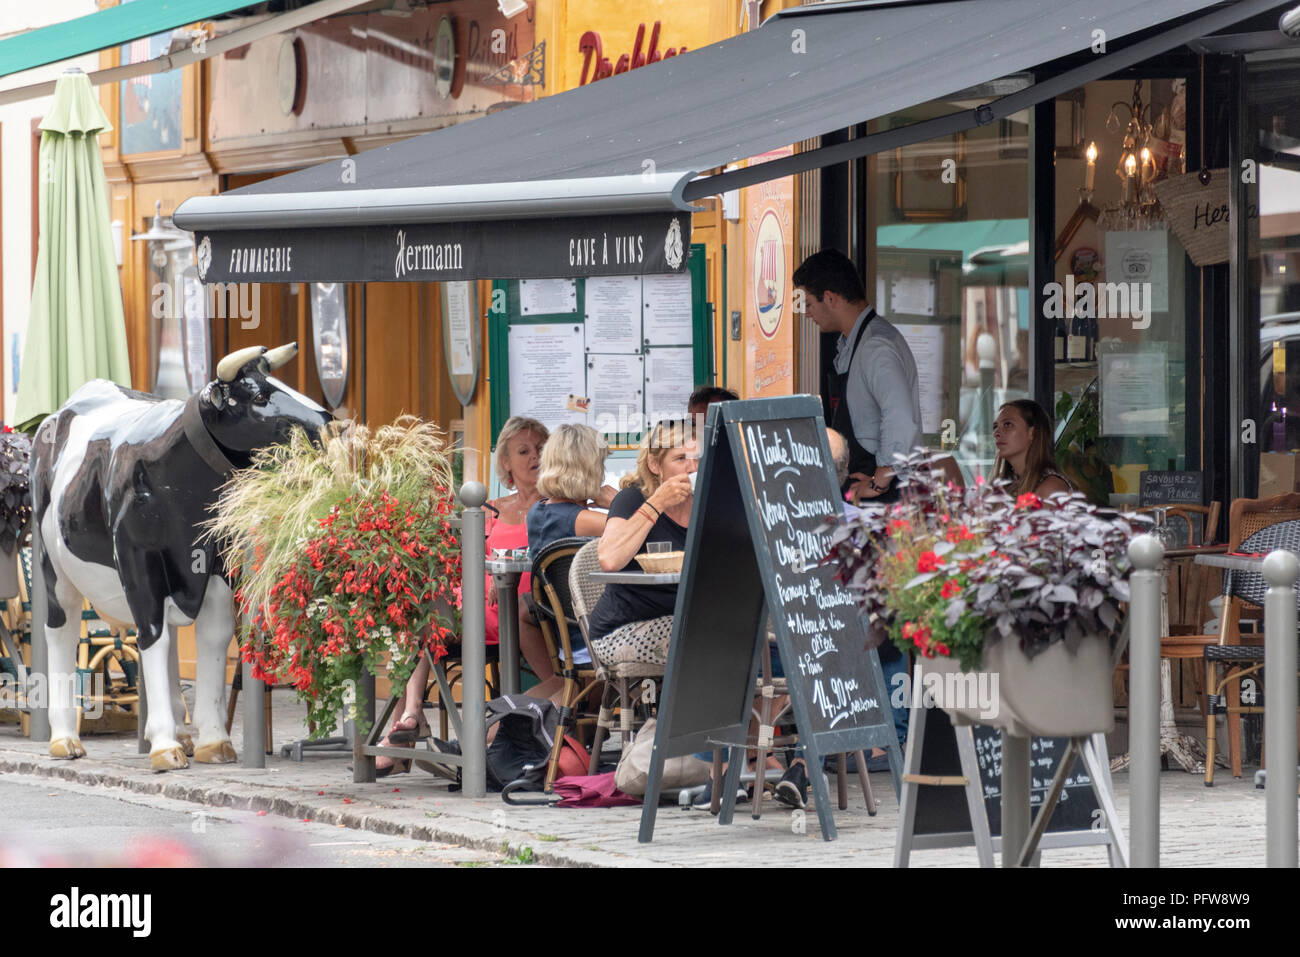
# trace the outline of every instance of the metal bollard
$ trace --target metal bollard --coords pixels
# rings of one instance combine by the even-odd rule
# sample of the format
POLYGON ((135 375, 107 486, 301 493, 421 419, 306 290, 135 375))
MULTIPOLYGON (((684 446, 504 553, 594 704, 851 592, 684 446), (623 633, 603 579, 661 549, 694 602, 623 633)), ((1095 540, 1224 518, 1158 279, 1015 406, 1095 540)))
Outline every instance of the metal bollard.
POLYGON ((1129 686, 1130 816, 1130 865, 1135 868, 1159 867, 1160 688, 1160 658, 1161 580, 1164 549, 1162 543, 1152 535, 1136 536, 1127 549, 1133 568, 1130 579, 1129 638, 1128 648, 1130 667, 1129 686))
POLYGON ((1266 865, 1270 867, 1297 867, 1297 794, 1295 768, 1297 757, 1297 684, 1294 676, 1297 659, 1297 610, 1294 586, 1300 574, 1300 561, 1291 551, 1275 550, 1263 561, 1262 574, 1269 586, 1265 600, 1265 674, 1274 677, 1267 690, 1265 706, 1265 758, 1269 770, 1266 783, 1266 865))
POLYGON ((475 798, 486 797, 486 775, 484 706, 486 655, 485 636, 485 548, 485 522, 482 507, 487 498, 486 488, 479 482, 466 482, 458 495, 465 508, 462 514, 461 544, 462 549, 462 724, 460 745, 463 757, 462 772, 462 789, 465 796, 475 798))
POLYGON ((265 714, 265 683, 253 676, 253 662, 243 661, 241 653, 241 693, 243 697, 242 707, 243 751, 241 758, 241 767, 255 769, 265 768, 265 737, 266 733, 265 714))

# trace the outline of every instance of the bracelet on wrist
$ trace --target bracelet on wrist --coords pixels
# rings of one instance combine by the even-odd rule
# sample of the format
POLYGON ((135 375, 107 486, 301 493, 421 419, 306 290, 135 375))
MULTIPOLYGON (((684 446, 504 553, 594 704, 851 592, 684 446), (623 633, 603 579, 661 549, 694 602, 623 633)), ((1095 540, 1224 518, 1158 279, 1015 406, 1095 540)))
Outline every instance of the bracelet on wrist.
POLYGON ((643 502, 644 506, 648 507, 653 510, 656 516, 661 516, 662 512, 658 509, 648 500, 643 502))

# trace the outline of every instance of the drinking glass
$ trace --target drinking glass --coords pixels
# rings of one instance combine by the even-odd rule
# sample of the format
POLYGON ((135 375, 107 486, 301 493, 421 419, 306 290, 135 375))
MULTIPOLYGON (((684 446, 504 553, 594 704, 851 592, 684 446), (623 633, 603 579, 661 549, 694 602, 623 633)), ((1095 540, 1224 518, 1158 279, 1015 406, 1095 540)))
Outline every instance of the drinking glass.
POLYGON ((671 543, 659 541, 657 542, 650 542, 646 543, 646 550, 648 554, 655 555, 669 552, 671 548, 671 543))

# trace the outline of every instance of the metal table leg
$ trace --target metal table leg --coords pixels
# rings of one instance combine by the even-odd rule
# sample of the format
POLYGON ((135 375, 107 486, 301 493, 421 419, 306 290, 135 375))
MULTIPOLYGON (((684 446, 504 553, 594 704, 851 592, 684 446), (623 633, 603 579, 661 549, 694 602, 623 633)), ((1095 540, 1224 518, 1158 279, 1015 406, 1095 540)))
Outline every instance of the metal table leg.
POLYGON ((518 587, 521 575, 517 573, 493 574, 498 600, 499 646, 502 695, 519 694, 520 688, 518 601, 518 587))

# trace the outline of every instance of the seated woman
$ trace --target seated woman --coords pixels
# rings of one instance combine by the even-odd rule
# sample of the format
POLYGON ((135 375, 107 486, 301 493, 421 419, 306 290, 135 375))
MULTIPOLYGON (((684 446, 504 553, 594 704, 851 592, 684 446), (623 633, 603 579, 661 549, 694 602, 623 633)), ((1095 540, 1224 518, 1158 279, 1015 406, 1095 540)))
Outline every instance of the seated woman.
MULTIPOLYGON (((622 489, 611 503, 607 523, 598 546, 599 563, 604 571, 638 570, 635 558, 647 542, 669 542, 671 551, 684 551, 693 498, 692 474, 697 470, 698 458, 693 426, 689 421, 676 420, 659 423, 642 438, 634 473, 623 480, 622 489)), ((666 663, 677 585, 630 585, 617 583, 608 585, 590 615, 589 630, 593 652, 604 662, 666 663)))
POLYGON ((530 508, 527 519, 530 553, 534 558, 548 545, 560 539, 573 536, 598 537, 605 529, 606 515, 587 506, 594 504, 599 508, 608 508, 615 495, 615 490, 603 484, 604 466, 609 450, 601 434, 587 425, 567 424, 559 427, 550 437, 541 458, 538 489, 542 498, 530 508))
POLYGON ((992 474, 993 479, 1006 479, 1010 481, 1008 492, 1015 496, 1032 493, 1045 501, 1051 495, 1074 492, 1073 486, 1054 461, 1052 425, 1045 411, 1035 401, 1024 399, 1006 403, 999 410, 994 422, 993 433, 998 455, 992 474))
MULTIPOLYGON (((541 497, 538 485, 542 452, 548 438, 548 429, 536 419, 517 416, 508 419, 498 437, 496 447, 497 473, 504 485, 516 490, 489 503, 485 525, 487 557, 492 558, 496 550, 510 550, 528 547, 529 542, 526 518, 530 509, 541 497)), ((429 662, 422 656, 408 683, 402 699, 394 709, 395 718, 381 746, 407 744, 430 733, 422 708, 429 675, 429 662)), ((549 675, 551 668, 544 637, 521 600, 519 620, 520 649, 527 661, 544 661, 549 675)), ((493 645, 499 643, 499 623, 497 593, 491 574, 485 578, 485 624, 486 644, 493 645)), ((408 770, 409 762, 380 757, 376 759, 377 777, 408 770)), ((519 595, 527 595, 531 588, 530 575, 524 573, 519 584, 519 595)))

